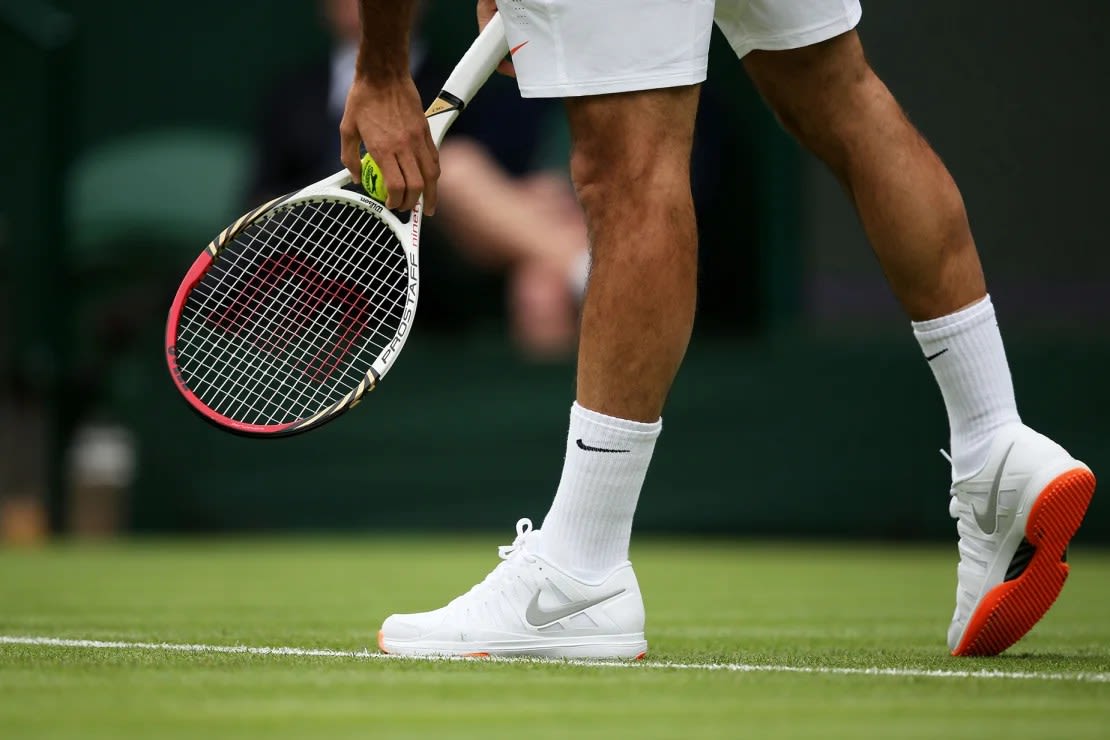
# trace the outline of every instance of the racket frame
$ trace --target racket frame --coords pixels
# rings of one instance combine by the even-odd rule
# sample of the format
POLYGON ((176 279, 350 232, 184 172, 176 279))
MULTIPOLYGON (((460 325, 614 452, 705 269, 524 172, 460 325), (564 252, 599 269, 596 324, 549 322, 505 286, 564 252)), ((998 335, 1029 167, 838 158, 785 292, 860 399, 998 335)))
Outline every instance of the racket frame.
POLYGON ((250 436, 283 436, 305 431, 334 418, 344 411, 357 405, 365 394, 373 389, 390 368, 407 340, 414 319, 419 293, 419 274, 418 251, 422 202, 411 211, 407 224, 379 202, 359 193, 341 188, 352 180, 345 170, 301 190, 273 200, 245 214, 219 234, 193 262, 177 291, 168 316, 165 335, 167 364, 174 384, 192 409, 209 422, 235 433, 250 436), (225 246, 247 227, 277 215, 299 203, 343 201, 370 212, 390 229, 404 249, 407 268, 407 284, 405 304, 395 336, 375 359, 359 384, 330 405, 308 417, 284 424, 254 424, 233 419, 211 408, 187 386, 177 359, 176 344, 180 318, 188 294, 218 259, 225 246))
MULTIPOLYGON (((396 214, 365 194, 344 188, 352 183, 350 173, 345 169, 298 191, 272 200, 246 213, 221 232, 194 261, 176 292, 167 321, 165 340, 167 364, 174 384, 193 410, 207 421, 223 429, 240 435, 272 437, 296 434, 319 426, 358 404, 367 392, 373 390, 395 362, 410 333, 419 295, 419 273, 418 250, 423 209, 423 196, 403 221, 396 214), (306 202, 342 201, 371 212, 387 226, 399 240, 404 249, 408 270, 406 302, 396 334, 373 362, 365 376, 357 385, 332 404, 306 418, 283 424, 254 424, 235 420, 210 408, 186 384, 178 360, 176 348, 178 323, 188 294, 217 260, 225 246, 250 225, 264 220, 296 204, 306 202)), ((508 52, 502 20, 496 13, 458 63, 425 113, 435 146, 439 147, 451 125, 508 52)))

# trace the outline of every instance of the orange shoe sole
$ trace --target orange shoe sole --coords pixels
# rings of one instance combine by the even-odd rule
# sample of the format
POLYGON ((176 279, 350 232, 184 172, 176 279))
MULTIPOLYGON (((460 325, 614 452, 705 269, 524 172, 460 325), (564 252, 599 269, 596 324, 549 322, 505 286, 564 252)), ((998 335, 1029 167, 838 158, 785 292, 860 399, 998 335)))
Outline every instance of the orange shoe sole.
POLYGON ((993 588, 985 595, 972 615, 960 644, 951 653, 955 656, 992 656, 1001 653, 1020 639, 1040 620, 1056 600, 1069 573, 1069 565, 1062 560, 1068 544, 1077 530, 1087 510, 1095 488, 1095 477, 1089 470, 1078 468, 1063 473, 1048 484, 1034 503, 1026 522, 1025 538, 1036 550, 1022 574, 993 588))

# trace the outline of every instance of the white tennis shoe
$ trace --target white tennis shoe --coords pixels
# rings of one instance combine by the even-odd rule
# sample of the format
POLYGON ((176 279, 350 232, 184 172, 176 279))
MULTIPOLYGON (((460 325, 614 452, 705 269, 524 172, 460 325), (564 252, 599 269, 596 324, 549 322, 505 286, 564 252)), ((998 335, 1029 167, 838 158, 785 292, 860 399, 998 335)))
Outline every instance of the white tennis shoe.
POLYGON ((955 612, 948 633, 948 646, 953 655, 972 656, 997 655, 1024 636, 1045 614, 1059 594, 1070 569, 1066 561, 1067 546, 1082 521, 1096 486, 1091 470, 1050 439, 1019 423, 1001 428, 994 438, 986 465, 977 474, 952 484, 949 514, 957 520, 960 558, 955 612))
POLYGON ((549 658, 610 658, 641 659, 645 653, 644 608, 639 587, 630 563, 624 562, 598 583, 587 583, 567 574, 537 553, 542 532, 533 529, 530 519, 520 519, 516 526, 517 536, 512 545, 499 547, 501 561, 484 580, 442 608, 430 612, 392 615, 386 619, 378 635, 379 648, 385 653, 410 656, 525 656, 549 658))

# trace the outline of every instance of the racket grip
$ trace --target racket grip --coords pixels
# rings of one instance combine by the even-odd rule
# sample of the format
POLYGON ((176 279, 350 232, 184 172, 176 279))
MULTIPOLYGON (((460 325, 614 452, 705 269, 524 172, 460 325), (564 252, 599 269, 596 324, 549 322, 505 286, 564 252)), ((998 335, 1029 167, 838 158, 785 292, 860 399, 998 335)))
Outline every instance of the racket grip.
POLYGON ((458 63, 443 86, 443 90, 462 100, 464 104, 469 102, 508 53, 508 46, 500 13, 495 13, 491 19, 458 63))

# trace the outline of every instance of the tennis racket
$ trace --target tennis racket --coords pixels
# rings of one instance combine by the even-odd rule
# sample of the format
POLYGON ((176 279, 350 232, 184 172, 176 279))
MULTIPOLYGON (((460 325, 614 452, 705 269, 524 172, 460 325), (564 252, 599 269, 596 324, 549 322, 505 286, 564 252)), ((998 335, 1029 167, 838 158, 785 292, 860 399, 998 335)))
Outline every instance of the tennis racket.
MULTIPOLYGON (((423 200, 404 219, 373 199, 343 171, 249 211, 221 232, 191 265, 173 300, 166 327, 166 358, 173 382, 192 408, 215 425, 239 434, 264 436, 288 435, 317 427, 354 406, 381 381, 396 360, 412 327, 419 291, 418 249, 423 200)), ((459 62, 425 114, 437 148, 449 127, 508 52, 500 17, 496 14, 459 62)))

